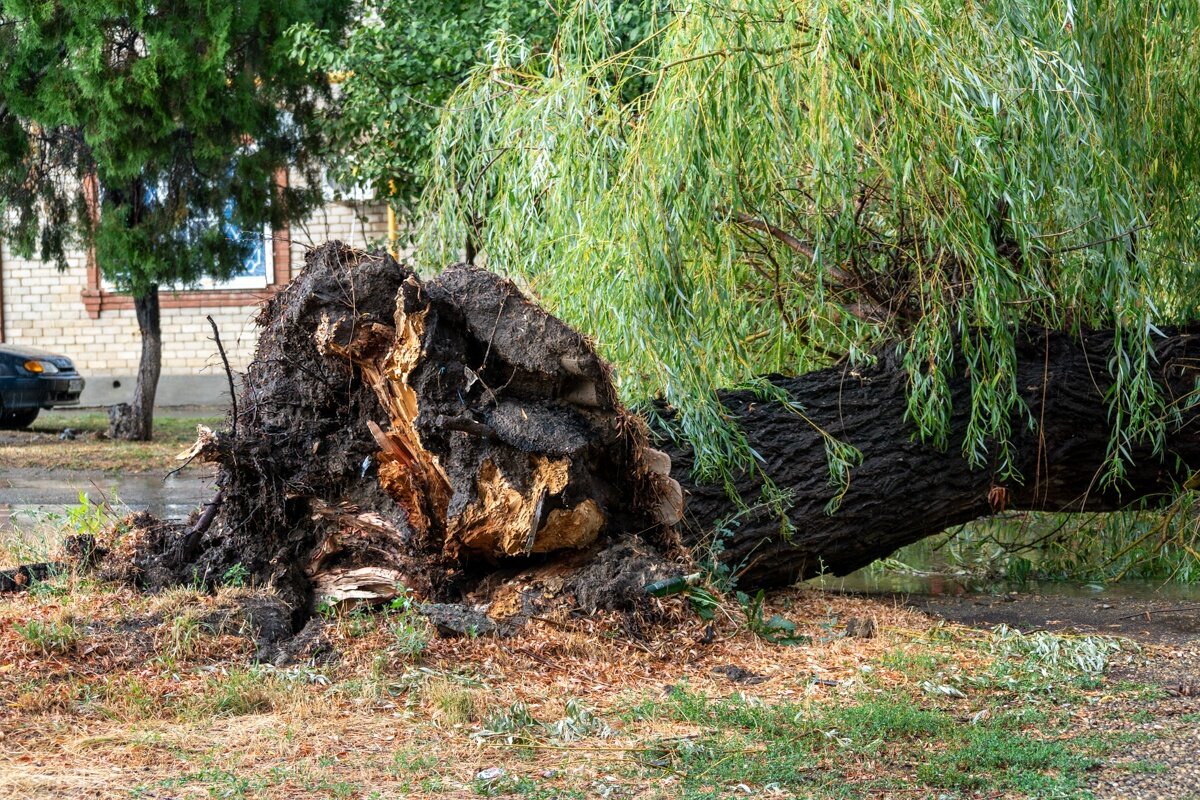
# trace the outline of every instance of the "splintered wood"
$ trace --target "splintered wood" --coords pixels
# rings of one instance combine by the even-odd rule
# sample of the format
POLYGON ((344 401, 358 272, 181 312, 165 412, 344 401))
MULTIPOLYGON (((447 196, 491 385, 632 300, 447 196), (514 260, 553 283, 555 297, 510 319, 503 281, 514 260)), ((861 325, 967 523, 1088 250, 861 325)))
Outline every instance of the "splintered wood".
MULTIPOLYGON (((378 484, 403 510, 415 537, 438 545, 449 559, 472 554, 492 560, 582 549, 594 544, 612 520, 611 508, 629 512, 650 496, 639 520, 673 524, 682 516, 682 491, 670 475, 670 458, 646 445, 643 431, 619 404, 606 367, 585 339, 524 298, 510 282, 480 270, 460 266, 427 283, 408 275, 397 294, 392 326, 348 313, 324 314, 313 336, 320 354, 351 361, 386 413, 391 424, 366 423, 377 445, 378 484)), ((340 567, 335 580, 322 571, 331 551, 321 549, 306 571, 325 596, 360 598, 379 587, 354 586, 352 581, 379 582, 363 563, 340 567)), ((342 515, 339 525, 351 532, 361 527, 353 515, 342 515)), ((337 547, 333 534, 322 543, 322 548, 337 547)))
POLYGON ((509 484, 498 467, 489 460, 484 462, 477 485, 479 499, 448 522, 448 535, 469 550, 496 555, 525 555, 586 546, 594 542, 605 523, 605 517, 594 501, 588 499, 571 509, 556 509, 543 516, 543 508, 547 497, 563 493, 568 481, 568 462, 564 459, 554 460, 532 455, 533 481, 530 491, 524 494, 509 484))
POLYGON ((402 318, 399 330, 377 323, 362 324, 352 317, 343 316, 334 321, 325 316, 315 334, 318 350, 325 355, 336 355, 348 359, 357 367, 391 417, 391 430, 385 432, 373 421, 368 421, 368 427, 381 448, 378 458, 381 484, 405 510, 410 525, 421 535, 428 535, 433 520, 444 515, 449 492, 449 484, 434 455, 423 448, 413 423, 417 416, 417 398, 405 381, 407 374, 404 363, 414 363, 411 337, 419 338, 423 328, 419 315, 406 319, 401 311, 397 315, 402 318))

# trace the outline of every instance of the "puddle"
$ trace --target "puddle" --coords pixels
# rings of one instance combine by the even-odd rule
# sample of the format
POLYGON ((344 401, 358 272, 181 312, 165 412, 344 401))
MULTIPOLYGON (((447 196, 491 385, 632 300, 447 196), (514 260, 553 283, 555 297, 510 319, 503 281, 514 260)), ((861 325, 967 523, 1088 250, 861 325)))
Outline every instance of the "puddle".
POLYGON ((48 472, 40 470, 5 470, 0 476, 0 530, 31 527, 49 516, 62 516, 69 507, 79 504, 80 493, 86 494, 92 502, 107 502, 118 511, 149 511, 163 518, 175 520, 186 519, 189 514, 213 496, 213 474, 194 470, 163 479, 158 473, 146 473, 117 475, 101 472, 48 472))
MULTIPOLYGON (((1171 582, 1165 579, 1141 579, 1132 577, 1106 584, 1087 582, 1083 580, 1018 579, 995 572, 989 574, 987 553, 973 550, 968 542, 955 556, 944 539, 935 545, 932 538, 908 546, 883 560, 843 577, 824 576, 805 583, 829 591, 871 595, 908 595, 927 598, 944 598, 969 597, 981 600, 1013 594, 1067 598, 1084 601, 1093 599, 1102 603, 1128 600, 1200 602, 1200 583, 1171 582)), ((1026 549, 1022 554, 1030 561, 1030 571, 1034 573, 1041 558, 1039 551, 1026 549)), ((1046 523, 1037 514, 1030 522, 1046 523)))

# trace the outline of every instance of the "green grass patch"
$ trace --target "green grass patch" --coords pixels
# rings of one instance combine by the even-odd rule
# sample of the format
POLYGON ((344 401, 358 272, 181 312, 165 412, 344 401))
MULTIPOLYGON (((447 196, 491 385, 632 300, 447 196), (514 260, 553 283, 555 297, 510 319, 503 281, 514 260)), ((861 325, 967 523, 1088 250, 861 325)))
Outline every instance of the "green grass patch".
POLYGON ((76 624, 67 618, 56 620, 31 620, 25 623, 16 623, 13 628, 29 646, 44 655, 57 655, 69 653, 79 640, 81 634, 76 624))
POLYGON ((742 783, 753 790, 771 786, 803 796, 820 797, 866 796, 898 785, 933 795, 946 792, 1001 791, 1069 796, 1080 791, 1087 772, 1097 761, 1087 750, 1065 737, 1065 723, 1037 710, 1002 711, 998 705, 974 722, 964 722, 962 710, 953 704, 893 693, 862 692, 846 705, 760 702, 742 697, 716 698, 679 688, 662 700, 644 701, 630 710, 630 720, 666 720, 699 726, 704 732, 694 737, 659 739, 642 762, 679 776, 683 797, 728 797, 730 789, 742 783), (860 771, 865 762, 876 766, 870 771, 860 771))
MULTIPOLYGON (((86 432, 108 432, 109 418, 106 411, 80 411, 68 412, 44 412, 30 427, 32 431, 43 433, 58 433, 68 427, 77 433, 86 432)), ((154 420, 154 431, 156 439, 190 441, 194 440, 196 425, 218 426, 224 422, 223 415, 201 414, 174 414, 167 410, 156 413, 154 420)))

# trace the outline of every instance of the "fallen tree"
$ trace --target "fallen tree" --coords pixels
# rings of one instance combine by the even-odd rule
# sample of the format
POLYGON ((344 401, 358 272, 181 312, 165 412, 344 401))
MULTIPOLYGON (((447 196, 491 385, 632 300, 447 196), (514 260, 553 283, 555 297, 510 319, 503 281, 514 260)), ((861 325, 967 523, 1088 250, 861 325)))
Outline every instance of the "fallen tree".
MULTIPOLYGON (((218 500, 187 532, 153 526, 136 559, 145 583, 219 579, 236 565, 278 592, 298 610, 310 609, 313 599, 379 601, 407 590, 431 602, 483 597, 506 579, 539 573, 539 589, 572 594, 586 606, 626 604, 650 580, 684 573, 709 556, 727 567, 743 588, 786 584, 825 571, 843 575, 911 542, 1001 509, 1114 510, 1138 503, 1163 503, 1200 460, 1200 424, 1191 410, 1182 410, 1163 454, 1134 446, 1125 482, 1119 488, 1099 482, 1110 444, 1107 394, 1112 332, 1069 334, 1027 330, 1021 339, 1017 379, 1027 411, 1014 418, 1011 446, 1020 480, 1002 480, 997 469, 971 468, 955 445, 943 450, 918 440, 905 420, 907 377, 894 356, 884 351, 870 368, 842 366, 794 377, 769 378, 792 402, 770 402, 749 391, 724 391, 721 400, 763 462, 735 478, 738 500, 722 486, 693 482, 689 451, 658 434, 619 403, 609 369, 586 339, 527 299, 514 283, 478 268, 458 265, 427 281, 385 255, 367 254, 333 243, 310 253, 305 271, 262 310, 259 346, 226 432, 204 432, 188 457, 219 463, 218 500), (826 512, 833 493, 822 430, 864 453, 834 514, 826 512), (757 503, 765 475, 782 494, 782 503, 757 503)), ((1160 339, 1159 378, 1169 398, 1180 401, 1196 389, 1200 337, 1181 331, 1160 339)), ((951 441, 960 441, 967 423, 968 380, 956 378, 951 441)))

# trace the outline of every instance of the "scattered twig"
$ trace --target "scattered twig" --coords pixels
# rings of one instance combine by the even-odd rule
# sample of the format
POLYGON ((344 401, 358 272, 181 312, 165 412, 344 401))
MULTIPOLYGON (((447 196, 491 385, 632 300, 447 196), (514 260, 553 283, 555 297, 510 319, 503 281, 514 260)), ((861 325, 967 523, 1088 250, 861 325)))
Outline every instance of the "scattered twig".
POLYGON ((164 483, 170 478, 179 473, 189 465, 199 455, 198 451, 185 460, 181 465, 171 470, 163 476, 162 481, 164 483))
POLYGON ((1060 255, 1076 251, 1085 249, 1114 241, 1131 236, 1136 233, 1151 227, 1151 223, 1145 223, 1120 233, 1101 239, 1087 242, 1080 244, 1051 250, 1052 255, 1060 255))
POLYGON ((1126 620, 1149 615, 1155 613, 1171 613, 1187 611, 1195 611, 1200 610, 1200 603, 1195 603, 1182 606, 1160 609, 1150 609, 1131 614, 1118 617, 1115 619, 1122 620, 1126 620))
POLYGON ((233 437, 237 439, 238 411, 235 384, 230 364, 221 340, 218 327, 212 316, 208 314, 207 319, 213 331, 213 337, 223 363, 229 386, 232 412, 231 431, 233 437))

